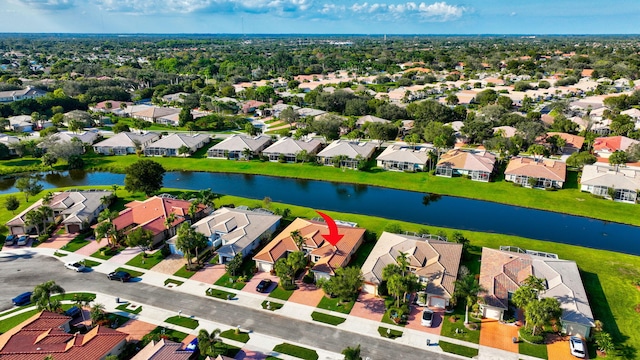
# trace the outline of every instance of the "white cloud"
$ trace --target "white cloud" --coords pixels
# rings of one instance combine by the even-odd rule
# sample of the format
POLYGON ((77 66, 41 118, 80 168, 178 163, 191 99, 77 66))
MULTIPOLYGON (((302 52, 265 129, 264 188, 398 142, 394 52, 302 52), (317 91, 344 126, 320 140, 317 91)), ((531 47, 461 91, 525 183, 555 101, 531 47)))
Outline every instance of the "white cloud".
POLYGON ((313 3, 313 0, 94 0, 102 10, 113 12, 138 13, 142 14, 165 13, 180 13, 185 14, 201 12, 213 12, 217 13, 234 12, 262 13, 271 12, 281 13, 286 12, 304 11, 309 9, 313 3))
POLYGON ((418 4, 414 2, 409 2, 396 4, 376 3, 371 3, 365 2, 363 3, 355 3, 349 8, 352 12, 362 14, 367 14, 390 15, 397 19, 404 18, 408 16, 414 15, 426 21, 448 21, 455 20, 461 17, 464 13, 470 11, 466 7, 447 4, 446 2, 436 2, 429 4, 422 2, 418 4))
POLYGON ((75 4, 75 0, 19 0, 17 2, 25 5, 29 7, 46 10, 62 10, 72 8, 75 4))

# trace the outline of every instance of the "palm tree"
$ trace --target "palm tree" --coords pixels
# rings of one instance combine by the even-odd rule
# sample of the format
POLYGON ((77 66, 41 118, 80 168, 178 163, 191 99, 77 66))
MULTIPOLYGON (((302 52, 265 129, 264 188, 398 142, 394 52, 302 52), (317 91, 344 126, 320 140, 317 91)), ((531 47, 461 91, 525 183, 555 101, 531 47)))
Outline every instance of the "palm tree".
POLYGON ((96 241, 100 242, 103 238, 107 238, 108 244, 111 245, 116 245, 120 232, 113 223, 112 220, 118 217, 119 213, 116 211, 111 211, 106 209, 102 212, 101 212, 98 218, 99 223, 95 229, 95 233, 96 241))
POLYGON ((42 221, 42 213, 35 209, 33 209, 25 214, 25 224, 28 226, 34 226, 36 230, 38 236, 40 236, 40 228, 39 226, 42 221))
POLYGON ((195 230, 190 227, 188 223, 184 222, 178 229, 177 233, 176 248, 182 252, 187 259, 187 266, 190 270, 192 267, 192 251, 195 250, 196 245, 195 234, 196 234, 195 230))
POLYGON ((295 243, 297 247, 300 251, 303 251, 303 245, 305 244, 305 240, 303 236, 301 235, 299 230, 295 230, 290 234, 295 243))
POLYGON ((361 353, 360 344, 359 344, 355 347, 348 347, 344 349, 340 354, 344 355, 344 360, 362 360, 362 358, 360 354, 361 353))
POLYGON ((115 184, 111 186, 112 191, 113 189, 113 194, 116 199, 117 197, 117 191, 120 187, 119 185, 115 184))
POLYGON ((84 309, 84 307, 89 305, 92 301, 90 297, 79 294, 75 294, 74 297, 74 303, 80 307, 83 320, 83 322, 86 321, 84 309))
POLYGON ((42 203, 45 205, 51 204, 50 203, 53 198, 53 194, 52 192, 48 192, 43 196, 42 201, 42 203))
POLYGON ((221 332, 221 329, 216 328, 210 333, 205 329, 200 330, 197 337, 198 341, 198 346, 201 354, 209 356, 215 356, 215 345, 220 341, 218 337, 221 332))
POLYGON ((42 224, 43 222, 43 231, 47 232, 46 231, 47 224, 49 219, 53 216, 54 212, 53 211, 49 206, 40 206, 37 211, 40 213, 42 224))
POLYGON ((35 304, 39 310, 45 310, 54 312, 61 309, 61 305, 60 301, 56 299, 54 300, 51 299, 51 294, 57 293, 64 294, 65 290, 60 286, 56 284, 54 280, 51 280, 44 283, 37 285, 34 290, 31 296, 31 302, 35 304))
POLYGON ((251 160, 253 156, 253 153, 251 149, 249 148, 244 148, 242 152, 243 155, 246 160, 251 160))
POLYGON ((104 319, 105 315, 105 308, 103 304, 96 303, 90 310, 90 317, 92 321, 92 324, 95 324, 104 319))
POLYGON ((478 281, 473 274, 469 274, 461 279, 455 281, 455 288, 454 295, 459 298, 465 298, 465 319, 464 323, 467 324, 469 323, 468 316, 468 311, 469 307, 476 300, 478 293, 487 291, 480 285, 478 281))
POLYGON ((172 233, 171 235, 170 231, 176 219, 176 216, 174 212, 167 214, 167 216, 165 218, 164 225, 168 234, 168 236, 172 236, 172 233))

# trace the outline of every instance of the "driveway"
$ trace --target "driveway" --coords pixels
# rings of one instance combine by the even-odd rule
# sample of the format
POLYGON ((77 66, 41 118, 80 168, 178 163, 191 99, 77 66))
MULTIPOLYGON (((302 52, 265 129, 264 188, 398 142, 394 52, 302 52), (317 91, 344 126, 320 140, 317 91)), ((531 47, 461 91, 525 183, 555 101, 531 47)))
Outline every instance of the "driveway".
POLYGON ((315 284, 306 284, 301 281, 297 281, 296 284, 298 287, 298 289, 294 291, 290 298, 287 300, 290 302, 316 307, 324 295, 324 291, 316 287, 315 284))
MULTIPOLYGON (((556 335, 550 339, 547 338, 548 343, 547 346, 548 360, 555 360, 576 359, 570 354, 569 337, 564 337, 556 335)), ((588 359, 588 353, 587 356, 588 359)))
POLYGON ((172 254, 167 257, 161 261, 155 266, 151 270, 165 274, 172 275, 180 269, 185 265, 186 261, 181 255, 172 254))
POLYGON ((118 327, 117 330, 126 334, 128 334, 127 341, 140 341, 145 335, 149 333, 157 327, 156 325, 138 320, 131 319, 124 324, 118 327))
POLYGON ((106 239, 102 239, 101 243, 95 240, 92 240, 86 245, 75 252, 77 254, 86 256, 90 256, 99 250, 102 246, 106 246, 108 242, 107 241, 106 239))
POLYGON ((76 237, 77 234, 65 234, 58 235, 54 235, 46 241, 38 245, 38 247, 45 248, 60 249, 76 237))
POLYGON ((115 263, 121 264, 125 264, 139 254, 142 251, 138 248, 126 248, 116 255, 115 255, 108 261, 115 263))
POLYGON ((350 315, 367 319, 375 321, 380 322, 385 312, 384 300, 371 294, 364 293, 360 293, 357 300, 354 305, 350 313, 350 315))
POLYGON ((514 325, 501 324, 498 320, 490 319, 483 319, 480 331, 480 339, 479 344, 482 345, 516 353, 520 352, 517 343, 513 343, 512 338, 518 336, 518 327, 514 325))
POLYGON ((444 309, 439 309, 435 308, 431 309, 434 311, 431 328, 421 325, 423 307, 413 306, 409 317, 408 322, 405 326, 406 328, 425 332, 431 334, 440 335, 442 328, 442 324, 444 317, 444 309))
POLYGON ((226 273, 225 266, 221 264, 212 265, 206 264, 204 269, 200 270, 189 279, 209 284, 213 284, 221 277, 226 273))
POLYGON ((276 287, 279 280, 278 276, 272 275, 268 272, 258 272, 249 280, 241 291, 250 293, 263 295, 266 296, 276 287), (273 281, 273 283, 265 293, 261 293, 256 290, 256 286, 264 279, 269 279, 273 281))

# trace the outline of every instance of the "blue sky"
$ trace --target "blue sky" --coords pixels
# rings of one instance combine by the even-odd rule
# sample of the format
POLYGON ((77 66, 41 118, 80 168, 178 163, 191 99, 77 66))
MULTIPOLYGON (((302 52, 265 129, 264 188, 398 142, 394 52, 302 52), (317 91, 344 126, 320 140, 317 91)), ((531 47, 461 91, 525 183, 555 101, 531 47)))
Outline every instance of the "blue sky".
POLYGON ((344 0, 42 0, 2 0, 0 11, 0 32, 134 33, 273 33, 366 34, 638 34, 640 30, 637 25, 640 19, 640 0, 429 0, 425 1, 377 0, 358 1, 344 0))

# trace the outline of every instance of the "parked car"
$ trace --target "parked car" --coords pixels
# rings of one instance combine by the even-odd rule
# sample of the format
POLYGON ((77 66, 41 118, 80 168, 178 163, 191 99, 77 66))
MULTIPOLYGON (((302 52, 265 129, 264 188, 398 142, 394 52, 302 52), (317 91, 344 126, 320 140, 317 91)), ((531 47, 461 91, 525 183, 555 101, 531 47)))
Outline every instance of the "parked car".
POLYGON ((432 325, 434 313, 431 309, 425 307, 422 314, 421 324, 422 326, 431 327, 432 325))
POLYGON ((25 235, 23 235, 18 238, 17 243, 18 246, 22 246, 27 245, 27 244, 29 240, 29 236, 25 235))
POLYGON ((585 354, 586 352, 584 343, 582 339, 576 336, 572 336, 570 339, 570 351, 573 356, 580 358, 585 358, 585 354))
POLYGON ((64 315, 69 316, 72 318, 74 318, 81 315, 82 314, 82 310, 78 307, 77 306, 73 306, 64 312, 64 315))
POLYGON ((17 236, 13 234, 6 236, 5 243, 3 244, 8 245, 14 245, 14 244, 16 241, 17 236))
POLYGON ((128 272, 124 271, 119 271, 115 272, 112 272, 107 275, 108 279, 113 280, 119 280, 122 282, 128 281, 131 279, 131 275, 128 272))
POLYGON ((86 270, 85 266, 79 262, 75 262, 73 263, 69 263, 65 264, 65 267, 68 269, 73 270, 77 272, 82 272, 86 270))
POLYGON ((267 292, 273 282, 269 279, 262 279, 258 285, 257 284, 256 291, 257 291, 261 293, 267 292))
POLYGON ((12 299, 13 304, 16 306, 21 306, 29 304, 31 302, 31 298, 32 292, 26 292, 19 295, 12 299))

